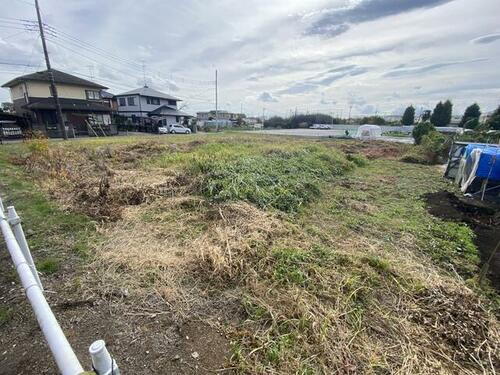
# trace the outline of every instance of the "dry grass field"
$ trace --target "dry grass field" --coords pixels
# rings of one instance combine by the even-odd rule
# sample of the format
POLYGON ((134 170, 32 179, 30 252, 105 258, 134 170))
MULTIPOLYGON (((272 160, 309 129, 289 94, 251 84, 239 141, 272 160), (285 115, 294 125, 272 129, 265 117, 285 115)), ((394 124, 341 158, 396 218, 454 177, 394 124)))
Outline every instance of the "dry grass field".
MULTIPOLYGON (((95 338, 105 338, 123 373, 144 374, 159 373, 344 374, 493 374, 499 367, 498 294, 488 286, 478 287, 477 277, 480 258, 472 230, 464 223, 436 218, 428 212, 424 195, 454 188, 437 167, 404 163, 399 159, 414 146, 376 142, 320 140, 228 133, 212 135, 93 139, 64 142, 33 141, 0 147, 0 193, 18 208, 52 306, 80 359, 86 361, 86 348, 95 338)), ((0 374, 54 373, 54 365, 23 295, 5 249, 0 250, 0 374)))

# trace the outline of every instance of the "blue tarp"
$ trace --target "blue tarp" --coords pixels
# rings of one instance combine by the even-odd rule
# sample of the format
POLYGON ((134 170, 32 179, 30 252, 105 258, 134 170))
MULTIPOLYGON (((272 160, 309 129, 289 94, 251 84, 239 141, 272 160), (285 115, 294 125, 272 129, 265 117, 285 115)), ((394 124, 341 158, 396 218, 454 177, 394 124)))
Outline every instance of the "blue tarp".
POLYGON ((489 147, 482 150, 482 152, 476 173, 476 176, 480 178, 487 178, 490 180, 495 180, 500 181, 500 148, 496 147, 489 147))
POLYGON ((468 158, 472 151, 472 150, 476 149, 480 149, 482 150, 486 148, 496 148, 500 147, 500 146, 498 146, 490 144, 477 143, 474 143, 470 144, 465 147, 464 154, 465 157, 468 158))
POLYGON ((477 149, 481 149, 482 151, 479 161, 478 167, 475 175, 480 178, 485 179, 500 181, 500 147, 495 145, 487 144, 471 144, 466 147, 464 154, 466 158, 469 158, 472 150, 477 149))

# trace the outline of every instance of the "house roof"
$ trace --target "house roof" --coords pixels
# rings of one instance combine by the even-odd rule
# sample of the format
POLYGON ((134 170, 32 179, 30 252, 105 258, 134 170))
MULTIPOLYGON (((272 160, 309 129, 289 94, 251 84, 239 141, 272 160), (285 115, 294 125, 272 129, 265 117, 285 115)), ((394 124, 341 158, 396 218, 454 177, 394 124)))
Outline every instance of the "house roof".
MULTIPOLYGON (((110 107, 97 103, 87 100, 75 99, 59 98, 60 105, 63 111, 78 111, 101 112, 111 112, 112 110, 110 107)), ((55 104, 53 98, 37 98, 37 100, 23 106, 23 108, 34 110, 46 109, 51 110, 56 110, 55 104)))
POLYGON ((175 116, 194 117, 184 112, 177 110, 177 108, 170 106, 166 105, 162 105, 156 109, 148 113, 148 114, 152 116, 157 115, 170 115, 175 116))
MULTIPOLYGON (((107 89, 107 87, 101 85, 54 69, 52 71, 54 77, 55 83, 82 86, 101 89, 107 89)), ((50 82, 49 74, 48 70, 47 70, 37 72, 17 77, 2 85, 2 87, 12 87, 20 83, 27 81, 35 81, 50 82)))
POLYGON ((102 98, 108 99, 112 99, 114 96, 114 95, 107 91, 102 91, 101 94, 102 98))
POLYGON ((180 101, 182 100, 172 96, 153 89, 147 86, 145 86, 140 88, 116 95, 117 97, 120 96, 139 95, 144 96, 155 97, 170 100, 180 101))

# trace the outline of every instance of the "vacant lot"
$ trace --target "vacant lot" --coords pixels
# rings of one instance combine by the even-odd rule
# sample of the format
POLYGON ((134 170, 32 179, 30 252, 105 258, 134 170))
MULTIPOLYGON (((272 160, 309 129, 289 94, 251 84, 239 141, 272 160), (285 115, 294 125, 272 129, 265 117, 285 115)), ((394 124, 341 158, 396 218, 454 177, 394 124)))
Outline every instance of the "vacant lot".
MULTIPOLYGON (((105 338, 124 373, 143 374, 159 373, 390 374, 418 374, 494 373, 499 365, 498 297, 487 285, 479 289, 476 281, 480 259, 471 229, 466 224, 433 217, 427 210, 423 195, 453 188, 437 167, 408 164, 398 161, 411 145, 226 134, 201 137, 119 138, 51 143, 42 140, 0 148, 1 191, 20 211, 51 304, 81 361, 87 361, 86 347, 96 338, 105 338)), ((3 248, 0 257, 0 374, 54 373, 53 362, 3 248)))

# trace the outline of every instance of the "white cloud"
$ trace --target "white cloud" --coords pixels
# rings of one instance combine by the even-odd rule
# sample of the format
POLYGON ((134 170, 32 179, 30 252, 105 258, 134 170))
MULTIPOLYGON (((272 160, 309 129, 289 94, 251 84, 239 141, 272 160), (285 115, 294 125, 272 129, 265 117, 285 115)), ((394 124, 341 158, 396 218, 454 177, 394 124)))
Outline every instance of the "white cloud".
MULTIPOLYGON (((249 115, 259 115, 264 103, 278 113, 303 112, 333 105, 345 114, 352 107, 352 115, 376 111, 389 114, 412 103, 417 108, 449 98, 455 102, 454 110, 459 112, 475 100, 488 112, 500 103, 500 79, 497 66, 500 59, 500 36, 497 19, 500 8, 499 0, 477 0, 470 7, 470 0, 279 0, 247 0, 244 13, 240 2, 187 0, 182 2, 167 0, 105 2, 94 0, 73 1, 45 0, 42 5, 45 22, 98 48, 100 53, 75 43, 59 34, 48 43, 54 68, 90 75, 88 65, 94 66, 95 77, 117 94, 143 84, 142 63, 144 59, 147 84, 189 101, 189 112, 214 108, 214 72, 219 71, 219 101, 239 108, 241 102, 249 115)), ((0 28, 1 61, 6 60, 43 67, 43 56, 35 33, 0 28)), ((34 9, 22 2, 13 2, 3 9, 2 17, 35 19, 34 9)), ((25 72, 35 71, 36 67, 18 68, 1 65, 0 84, 25 72)), ((9 99, 8 91, 0 88, 0 102, 9 99)))
POLYGON ((271 95, 271 94, 267 92, 263 92, 258 96, 258 100, 262 102, 269 103, 274 102, 278 102, 278 100, 271 95))

